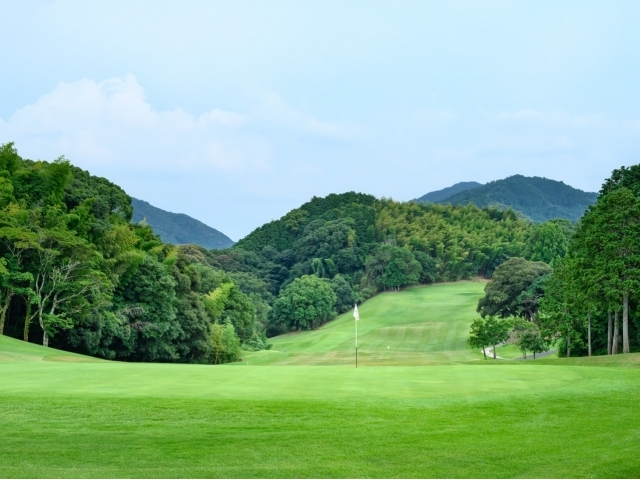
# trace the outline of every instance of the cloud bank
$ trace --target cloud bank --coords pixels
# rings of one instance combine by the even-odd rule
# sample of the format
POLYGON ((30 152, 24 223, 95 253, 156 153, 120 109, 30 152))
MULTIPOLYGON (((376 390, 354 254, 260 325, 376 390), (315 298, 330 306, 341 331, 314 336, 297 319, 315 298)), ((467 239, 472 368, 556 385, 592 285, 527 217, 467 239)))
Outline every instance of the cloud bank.
POLYGON ((406 200, 460 181, 474 180, 484 182, 515 174, 547 176, 586 190, 596 190, 611 170, 637 157, 640 121, 614 121, 601 114, 572 115, 559 110, 547 112, 525 108, 512 111, 456 111, 452 109, 419 109, 375 117, 360 123, 326 119, 293 105, 274 92, 256 93, 243 111, 230 111, 218 108, 195 115, 180 108, 156 110, 146 98, 145 91, 133 75, 97 81, 86 79, 58 84, 54 89, 0 122, 0 142, 15 141, 20 153, 27 158, 51 160, 63 155, 82 168, 118 183, 130 194, 165 209, 190 214, 236 239, 316 195, 353 190, 406 200))

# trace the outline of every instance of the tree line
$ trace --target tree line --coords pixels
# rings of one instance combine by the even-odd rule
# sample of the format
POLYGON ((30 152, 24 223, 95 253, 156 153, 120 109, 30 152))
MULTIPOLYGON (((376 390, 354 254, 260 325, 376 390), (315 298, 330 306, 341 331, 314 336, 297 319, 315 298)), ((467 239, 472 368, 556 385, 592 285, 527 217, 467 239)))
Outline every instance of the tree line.
MULTIPOLYGON (((486 286, 485 295, 479 302, 478 310, 485 321, 478 320, 469 342, 475 347, 487 339, 479 341, 477 331, 480 325, 485 326, 485 335, 490 328, 485 325, 489 319, 510 319, 519 318, 527 320, 513 323, 513 336, 518 344, 534 353, 555 345, 560 356, 609 355, 640 350, 640 319, 638 315, 640 284, 640 165, 615 169, 601 188, 597 202, 588 209, 576 225, 567 244, 558 250, 554 260, 546 263, 517 258, 510 259, 496 269, 494 277, 486 286)), ((549 250, 545 242, 538 242, 540 253, 549 250)), ((546 260, 541 256, 531 256, 531 260, 546 260)))
POLYGON ((241 348, 267 348, 266 338, 255 303, 240 285, 245 278, 237 280, 222 270, 213 268, 187 248, 163 243, 148 225, 131 223, 131 198, 117 185, 73 166, 64 157, 51 162, 23 160, 10 142, 0 147, 0 332, 23 340, 110 359, 144 361, 219 363, 238 359, 241 348))

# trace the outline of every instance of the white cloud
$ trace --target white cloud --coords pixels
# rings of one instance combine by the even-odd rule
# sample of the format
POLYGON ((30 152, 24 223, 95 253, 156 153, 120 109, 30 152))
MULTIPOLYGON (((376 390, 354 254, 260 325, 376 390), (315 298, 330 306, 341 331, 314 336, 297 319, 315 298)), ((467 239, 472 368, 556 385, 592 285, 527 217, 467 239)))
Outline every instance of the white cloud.
POLYGON ((33 104, 21 108, 6 121, 0 120, 0 138, 4 141, 15 140, 23 153, 40 157, 55 157, 62 154, 88 168, 93 165, 117 165, 138 170, 158 166, 194 169, 209 168, 231 174, 256 174, 272 168, 274 146, 261 131, 278 130, 292 136, 309 134, 330 139, 348 137, 349 131, 335 122, 318 120, 315 116, 298 111, 274 93, 266 94, 249 113, 227 111, 217 108, 196 117, 181 109, 157 111, 146 101, 144 91, 132 74, 122 78, 113 78, 98 82, 86 79, 70 83, 61 83, 51 92, 42 96, 33 104))
MULTIPOLYGON (((217 108, 197 116, 178 108, 171 110, 157 110, 146 100, 144 90, 133 75, 98 82, 86 79, 60 84, 32 104, 22 107, 6 120, 0 119, 0 143, 15 141, 20 154, 26 158, 51 160, 63 154, 76 165, 116 182, 132 195, 148 200, 162 208, 189 213, 217 227, 222 216, 226 214, 228 223, 238 223, 230 205, 251 195, 263 195, 266 190, 275 198, 283 198, 295 191, 305 191, 304 179, 311 176, 313 161, 304 153, 292 153, 291 149, 304 148, 305 141, 310 141, 316 149, 320 143, 343 142, 357 130, 352 127, 344 127, 333 121, 320 120, 312 114, 298 111, 273 92, 260 96, 246 112, 228 111, 217 108), (172 183, 170 192, 161 190, 163 182, 172 183)), ((250 226, 226 227, 226 233, 238 237, 260 220, 250 226)), ((257 201, 257 211, 265 205, 257 201)))

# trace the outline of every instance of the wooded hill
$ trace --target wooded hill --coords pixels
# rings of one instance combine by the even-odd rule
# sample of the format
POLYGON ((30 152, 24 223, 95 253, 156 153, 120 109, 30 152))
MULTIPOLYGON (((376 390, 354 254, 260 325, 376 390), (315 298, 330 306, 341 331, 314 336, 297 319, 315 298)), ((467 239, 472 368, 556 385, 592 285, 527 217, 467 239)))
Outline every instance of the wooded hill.
MULTIPOLYGON (((503 209, 511 208, 522 213, 526 217, 536 222, 542 222, 556 218, 564 218, 575 222, 583 215, 587 208, 596 201, 599 194, 576 189, 562 182, 539 177, 527 177, 520 175, 515 175, 504 179, 495 181, 473 188, 463 190, 442 199, 437 191, 414 200, 423 203, 430 201, 446 204, 459 205, 472 204, 482 208, 487 207, 493 207, 503 209)), ((463 187, 465 184, 456 184, 463 187)))
MULTIPOLYGON (((491 208, 481 209, 473 205, 459 206, 432 204, 401 203, 352 192, 312 200, 284 216, 257 229, 239 242, 231 250, 211 253, 218 265, 225 270, 250 272, 267 282, 272 293, 286 296, 288 286, 294 279, 312 276, 329 282, 336 295, 335 310, 342 312, 379 291, 397 289, 409 285, 469 278, 478 275, 489 277, 498 265, 511 257, 523 257, 550 262, 565 253, 572 226, 568 221, 554 221, 535 226, 519 218, 513 211, 491 208)), ((296 315, 281 314, 276 307, 271 313, 268 325, 270 335, 299 327, 292 322, 307 307, 300 305, 296 315)))
POLYGON ((478 275, 488 277, 509 257, 523 257, 550 263, 563 256, 573 226, 568 222, 547 222, 536 226, 520 218, 511 210, 432 204, 402 203, 353 192, 313 199, 281 218, 259 228, 230 248, 222 250, 164 243, 148 224, 132 223, 132 200, 120 187, 71 165, 63 157, 51 163, 22 159, 10 143, 0 148, 0 331, 7 335, 99 357, 132 361, 218 363, 238 360, 242 349, 268 349, 267 336, 298 329, 313 329, 380 291, 398 289, 411 285, 468 278, 478 275))
POLYGON ((169 212, 156 207, 143 200, 132 198, 133 213, 132 222, 146 221, 165 243, 179 244, 195 244, 210 249, 223 249, 232 246, 234 242, 221 232, 185 214, 169 212))
POLYGON ((428 193, 414 200, 415 202, 422 203, 436 203, 444 201, 448 198, 458 193, 482 186, 482 184, 474 181, 469 182, 460 182, 444 189, 428 193))

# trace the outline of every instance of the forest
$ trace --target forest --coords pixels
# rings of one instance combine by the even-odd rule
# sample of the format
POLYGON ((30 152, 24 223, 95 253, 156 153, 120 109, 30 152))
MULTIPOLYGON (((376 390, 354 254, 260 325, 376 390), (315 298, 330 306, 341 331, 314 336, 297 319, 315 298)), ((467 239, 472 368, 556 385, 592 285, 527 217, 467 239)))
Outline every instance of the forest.
POLYGON ((569 357, 574 356, 610 355, 640 350, 640 318, 638 314, 640 285, 640 165, 615 169, 610 178, 605 180, 596 203, 588 208, 573 230, 568 242, 551 262, 545 256, 546 246, 540 243, 542 255, 532 255, 530 259, 514 257, 499 265, 485 290, 485 296, 479 300, 478 311, 482 317, 473 323, 470 341, 472 346, 481 348, 499 343, 513 337, 523 353, 540 353, 553 346, 557 347, 559 356, 569 357))
MULTIPOLYGON (((269 349, 269 337, 295 330, 314 329, 379 292, 402 289, 407 286, 481 277, 492 278, 479 310, 484 316, 527 319, 540 337, 567 343, 571 355, 582 354, 590 344, 594 352, 616 348, 618 331, 625 351, 637 345, 637 331, 630 323, 636 277, 627 273, 632 257, 618 249, 619 258, 600 244, 592 245, 600 229, 617 232, 608 222, 622 201, 635 206, 635 170, 623 170, 607 182, 599 200, 577 224, 561 218, 535 224, 509 209, 398 202, 355 192, 312 199, 280 219, 261 226, 233 246, 222 250, 164 243, 145 222, 132 222, 132 198, 115 184, 73 166, 64 157, 51 162, 22 159, 11 142, 0 148, 0 332, 9 336, 103 358, 130 361, 221 363, 239 360, 242 350, 269 349), (531 271, 530 264, 544 265, 515 286, 499 285, 499 278, 514 278, 508 271, 515 259, 531 271), (503 297, 501 289, 512 289, 508 308, 490 300, 492 287, 496 298, 503 297), (586 259, 602 256, 605 249, 612 258, 590 264, 586 259), (622 261, 616 272, 609 270, 622 261), (612 340, 604 341, 608 330, 612 340)), ((629 227, 618 225, 623 241, 629 227)))

